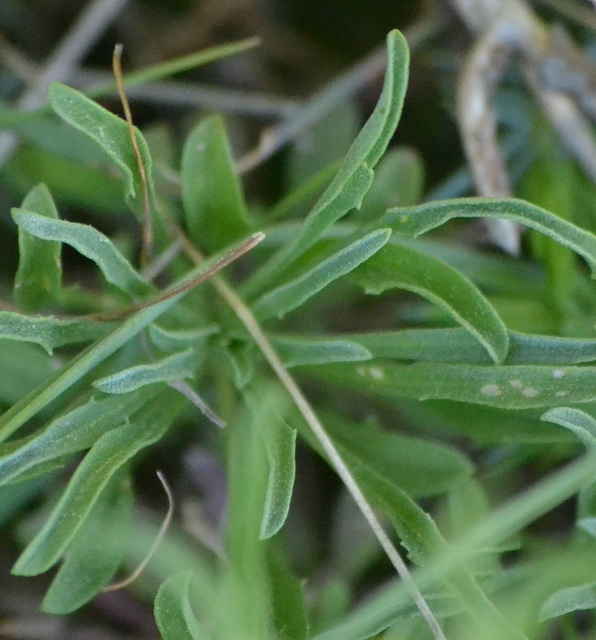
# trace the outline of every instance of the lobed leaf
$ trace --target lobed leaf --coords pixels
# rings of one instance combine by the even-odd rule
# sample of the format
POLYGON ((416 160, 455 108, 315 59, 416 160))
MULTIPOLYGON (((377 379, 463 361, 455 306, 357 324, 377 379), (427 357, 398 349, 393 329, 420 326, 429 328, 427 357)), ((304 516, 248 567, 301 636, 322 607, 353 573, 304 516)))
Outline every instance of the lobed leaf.
POLYGON ((293 240, 285 246, 250 280, 246 290, 247 295, 252 295, 261 290, 316 242, 327 228, 351 210, 359 207, 372 182, 373 170, 386 148, 394 132, 400 117, 407 83, 409 55, 406 39, 395 29, 387 35, 387 66, 383 88, 375 109, 352 145, 334 179, 316 203, 293 240))
POLYGON ((80 320, 65 320, 50 316, 30 316, 8 311, 0 311, 0 338, 17 341, 39 344, 50 356, 54 349, 62 346, 95 340, 103 337, 114 328, 114 323, 99 323, 80 320))
POLYGON ((133 505, 133 494, 129 479, 124 479, 116 477, 103 492, 86 520, 78 531, 69 547, 64 560, 52 582, 41 604, 41 610, 47 613, 64 615, 75 611, 95 597, 114 575, 120 564, 126 543, 130 538, 130 528, 133 505))
POLYGON ((415 292, 432 301, 445 310, 474 337, 482 344, 494 362, 501 363, 507 355, 509 338, 505 325, 489 302, 469 280, 440 260, 407 247, 391 245, 386 247, 351 275, 352 279, 365 288, 366 292, 378 294, 389 288, 400 288, 415 292))
POLYGON ((218 250, 247 235, 251 231, 248 222, 246 205, 243 199, 242 190, 234 165, 225 131, 223 120, 218 116, 211 116, 201 121, 191 132, 184 145, 182 158, 181 173, 182 198, 186 223, 190 236, 196 245, 210 251, 218 250))
POLYGON ((154 614, 161 636, 163 640, 209 640, 209 636, 197 620, 192 610, 189 599, 189 585, 193 575, 193 571, 183 571, 169 577, 160 587, 155 598, 154 609, 154 614))
POLYGON ((193 376, 195 371, 196 357, 192 349, 166 357, 151 364, 137 365, 97 380, 92 383, 94 387, 105 393, 116 394, 125 394, 150 384, 182 380, 193 376))
POLYGON ((307 369, 311 375, 353 388, 363 393, 370 393, 387 397, 415 398, 420 400, 445 399, 511 409, 558 406, 563 402, 571 404, 596 401, 596 367, 580 366, 553 367, 538 365, 487 366, 434 363, 418 363, 403 365, 385 362, 375 363, 369 365, 359 364, 326 365, 307 369))
POLYGON ((152 444, 161 438, 177 415, 183 401, 178 395, 169 395, 167 403, 160 397, 131 423, 109 431, 99 438, 77 468, 60 499, 45 524, 19 557, 13 568, 13 573, 17 575, 36 575, 49 569, 62 555, 88 516, 110 480, 138 451, 152 444))
POLYGON ((107 237, 92 226, 47 218, 26 210, 14 208, 12 212, 13 217, 18 226, 30 234, 41 239, 66 243, 97 264, 107 281, 113 284, 132 297, 140 297, 153 292, 154 288, 143 280, 107 237))
POLYGON ((596 236, 545 210, 522 200, 507 199, 467 198, 434 202, 411 208, 399 208, 388 212, 381 220, 381 224, 390 225, 399 233, 416 236, 437 227, 454 217, 480 217, 506 219, 533 228, 574 251, 585 259, 591 268, 593 277, 596 277, 596 236))
POLYGON ((261 320, 275 316, 280 318, 306 301, 336 279, 350 272, 377 253, 387 242, 392 232, 386 229, 381 229, 370 233, 327 258, 305 273, 284 285, 278 287, 266 294, 255 303, 253 309, 256 316, 261 320))
MULTIPOLYGON (((41 241, 23 228, 19 226, 19 264, 14 283, 14 291, 15 299, 20 308, 26 311, 36 311, 44 306, 57 300, 60 293, 62 281, 61 258, 61 243, 56 241, 41 241)), ((41 184, 29 191, 22 203, 22 209, 28 210, 50 219, 58 219, 58 213, 50 193, 45 185, 41 184)))

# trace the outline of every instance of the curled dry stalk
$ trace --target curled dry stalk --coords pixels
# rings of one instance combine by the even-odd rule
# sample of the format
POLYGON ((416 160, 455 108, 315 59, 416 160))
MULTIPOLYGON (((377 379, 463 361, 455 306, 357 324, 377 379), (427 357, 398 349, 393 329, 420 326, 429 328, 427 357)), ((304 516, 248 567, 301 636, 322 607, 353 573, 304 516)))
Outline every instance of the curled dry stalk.
POLYGON ((102 589, 102 593, 119 590, 127 587, 135 581, 143 572, 151 560, 163 540, 172 520, 174 511, 174 500, 172 491, 164 475, 161 471, 157 471, 156 474, 163 488, 168 500, 168 508, 163 521, 150 549, 143 560, 131 574, 126 578, 120 581, 110 584, 102 589))
MULTIPOLYGON (((431 630, 435 640, 447 640, 437 620, 416 584, 400 553, 387 534, 361 489, 312 407, 296 382, 286 368, 250 309, 232 288, 220 276, 214 276, 211 280, 215 288, 237 316, 257 345, 325 452, 332 466, 348 490, 396 571, 411 595, 419 611, 431 630)), ((197 264, 201 264, 205 259, 180 229, 177 230, 185 252, 197 264)))
MULTIPOLYGON (((524 0, 451 0, 452 5, 466 24, 476 35, 476 43, 464 65, 459 82, 457 115, 465 150, 478 193, 486 197, 511 196, 511 189, 505 164, 497 140, 497 123, 492 96, 502 78, 508 63, 515 56, 520 60, 526 81, 546 115, 571 153, 576 157, 586 174, 596 182, 596 140, 589 126, 589 120, 596 120, 596 66, 560 27, 549 27, 537 18, 524 0)), ((519 229, 509 222, 499 220, 490 222, 489 233, 495 243, 511 253, 517 253, 519 249, 519 229)))

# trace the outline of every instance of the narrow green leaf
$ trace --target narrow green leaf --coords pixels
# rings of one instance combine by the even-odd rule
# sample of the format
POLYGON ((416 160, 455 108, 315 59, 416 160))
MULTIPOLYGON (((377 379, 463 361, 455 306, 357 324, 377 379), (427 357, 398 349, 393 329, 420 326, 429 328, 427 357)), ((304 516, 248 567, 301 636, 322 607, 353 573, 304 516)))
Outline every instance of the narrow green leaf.
MULTIPOLYGON (((36 311, 48 304, 56 301, 60 293, 62 280, 61 263, 61 242, 44 242, 33 236, 24 229, 19 226, 19 266, 15 277, 14 288, 15 300, 21 309, 31 312, 36 311)), ((45 185, 41 184, 32 189, 25 198, 22 204, 22 208, 51 219, 58 219, 58 213, 50 193, 45 185)))
POLYGON ((154 609, 154 614, 161 636, 163 640, 209 640, 209 636, 196 619, 191 607, 189 599, 189 585, 193 575, 193 571, 183 571, 169 577, 160 587, 155 598, 154 609))
POLYGON ((271 584, 273 616, 273 621, 276 633, 275 637, 279 640, 306 640, 310 637, 308 625, 308 614, 303 582, 289 572, 281 555, 276 553, 274 548, 270 546, 267 560, 271 584))
POLYGON ((163 351, 178 351, 182 348, 187 347, 196 347, 202 344, 219 331, 218 325, 210 325, 203 327, 188 329, 172 330, 161 327, 153 323, 148 329, 151 340, 155 346, 163 351))
POLYGON ((311 364, 324 364, 334 362, 364 361, 372 358, 372 354, 366 347, 359 344, 357 340, 345 340, 343 336, 333 337, 316 337, 279 335, 271 338, 273 343, 285 366, 289 368, 295 366, 311 364))
POLYGON ((36 346, 10 340, 0 339, 0 362, 10 363, 10 375, 0 376, 0 402, 6 406, 11 406, 16 403, 33 389, 53 375, 55 364, 50 357, 36 346))
POLYGON ((295 463, 296 431, 289 427, 280 420, 274 421, 270 419, 264 422, 266 429, 264 437, 269 469, 263 515, 259 536, 261 540, 269 538, 276 534, 284 524, 289 510, 295 476, 295 463))
POLYGON ((424 179, 424 169, 422 161, 418 154, 412 149, 403 147, 389 150, 379 162, 372 185, 363 201, 361 212, 358 217, 360 221, 371 221, 377 219, 390 208, 417 205, 422 199, 422 195, 424 179))
POLYGON ((541 208, 521 200, 510 199, 467 198, 427 203, 417 207, 391 210, 381 221, 382 224, 390 225, 399 233, 416 236, 439 226, 452 218, 459 217, 481 217, 505 219, 525 225, 542 233, 579 254, 589 263, 594 278, 596 275, 596 236, 541 208))
MULTIPOLYGON (((342 334, 341 339, 360 345, 369 351, 372 357, 419 361, 479 364, 488 364, 492 361, 486 350, 467 330, 459 328, 447 328, 443 329, 408 329, 397 331, 350 334, 342 334)), ((505 364, 541 364, 564 365, 596 361, 596 340, 590 339, 558 338, 560 337, 532 335, 509 331, 509 350, 505 364)))
POLYGON ((39 344, 50 356, 54 349, 62 346, 95 340, 103 337, 114 328, 114 323, 101 323, 76 320, 64 320, 49 316, 30 316, 8 311, 0 311, 0 337, 5 339, 39 344))
POLYGON ((539 613, 540 621, 562 616, 570 612, 588 610, 596 608, 596 582, 592 582, 581 585, 561 589, 550 595, 542 605, 539 613))
POLYGON ((186 379, 193 376, 196 364, 196 357, 192 349, 166 357, 151 364, 137 365, 97 380, 92 383, 94 387, 105 393, 116 394, 128 393, 146 385, 186 379))
POLYGON ((62 203, 68 204, 74 207, 110 216, 125 215, 129 211, 122 196, 122 182, 118 175, 110 174, 103 169, 101 164, 95 163, 87 165, 78 160, 69 159, 33 145, 22 145, 3 169, 3 181, 18 193, 27 193, 32 183, 42 182, 47 185, 54 197, 62 203), (76 174, 76 180, 72 179, 76 174))
POLYGON ((166 403, 162 397, 158 399, 130 424, 111 430, 99 438, 75 471, 59 501, 45 524, 19 557, 13 568, 15 575, 36 575, 49 569, 62 555, 86 519, 110 480, 137 452, 159 440, 176 417, 183 401, 179 396, 170 394, 166 403))
POLYGON ((403 246, 389 245, 351 275, 353 280, 365 288, 367 293, 380 293, 389 288, 401 288, 420 294, 447 311, 454 319, 471 333, 485 348, 494 362, 501 363, 507 355, 509 338, 506 327, 490 303, 469 280, 440 260, 403 246))
POLYGON ((564 402, 571 404, 596 401, 596 367, 568 366, 563 368, 534 365, 489 366, 429 363, 417 363, 405 365, 382 362, 368 365, 347 363, 340 365, 324 365, 307 369, 310 375, 345 385, 364 393, 370 393, 388 397, 416 398, 420 400, 437 399, 453 400, 513 409, 557 406, 564 402))
POLYGON ((37 238, 66 243, 97 264, 107 281, 113 284, 133 297, 139 297, 153 292, 154 288, 143 280, 107 237, 92 226, 47 218, 26 210, 13 208, 12 214, 15 221, 20 227, 37 238))
POLYGON ((305 273, 288 283, 277 288, 266 294, 256 302, 253 308, 257 317, 261 320, 274 316, 280 318, 306 301, 336 279, 348 273, 366 261, 383 247, 389 239, 392 231, 385 229, 381 229, 370 233, 327 258, 305 273))
POLYGON ((375 109, 352 145, 334 179, 315 205, 294 239, 277 253, 250 281, 246 289, 246 295, 253 295, 260 291, 318 240, 326 229, 351 210, 359 207, 372 182, 374 168, 384 152, 394 132, 400 117, 408 78, 409 53, 406 41, 401 33, 395 30, 387 35, 387 66, 383 88, 375 109))
POLYGON ((582 442, 588 449, 594 449, 596 446, 596 420, 590 415, 578 409, 567 407, 557 407, 548 411, 541 416, 541 419, 558 424, 572 431, 582 442))
MULTIPOLYGON (((177 303, 186 293, 182 293, 143 309, 126 320, 109 335, 96 344, 92 345, 73 359, 64 369, 51 378, 40 387, 26 396, 0 417, 0 441, 5 440, 17 430, 28 420, 59 395, 74 384, 94 367, 103 361, 141 331, 149 324, 177 303)), ((214 256, 191 272, 184 281, 204 272, 218 256, 214 256)))
POLYGON ((362 463, 391 478, 393 482, 414 498, 443 494, 471 475, 472 467, 469 461, 452 447, 381 429, 369 422, 355 424, 347 420, 329 415, 325 415, 325 424, 329 433, 340 448, 347 451, 362 463))
POLYGON ((220 249, 246 235, 250 232, 247 216, 247 211, 238 177, 235 170, 228 141, 226 135, 223 120, 218 116, 211 116, 201 121, 190 134, 185 143, 182 157, 181 174, 182 196, 186 223, 188 227, 190 236, 197 245, 210 252, 220 249))
MULTIPOLYGON (((142 185, 127 123, 74 89, 58 83, 53 83, 48 90, 49 103, 53 110, 65 121, 93 139, 108 155, 123 173, 124 179, 125 196, 128 204, 135 214, 142 220, 143 208, 142 185)), ((153 201, 153 183, 151 177, 151 158, 148 147, 140 131, 136 130, 137 141, 149 184, 150 197, 153 201)))
POLYGON ((50 586, 41 604, 41 610, 47 613, 65 615, 78 609, 95 597, 114 575, 118 568, 127 542, 130 538, 130 528, 133 505, 133 493, 129 479, 116 477, 101 494, 88 517, 75 536, 67 551, 65 559, 50 586))
POLYGON ((91 399, 86 403, 58 417, 40 432, 26 438, 0 445, 0 484, 8 483, 40 464, 88 448, 107 431, 120 426, 151 397, 148 390, 119 397, 112 397, 102 400, 91 399))

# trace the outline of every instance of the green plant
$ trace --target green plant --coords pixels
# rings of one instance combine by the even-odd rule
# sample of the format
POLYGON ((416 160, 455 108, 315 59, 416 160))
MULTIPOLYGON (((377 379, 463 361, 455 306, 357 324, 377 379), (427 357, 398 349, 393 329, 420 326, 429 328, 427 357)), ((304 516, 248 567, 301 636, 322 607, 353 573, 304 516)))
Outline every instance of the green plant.
MULTIPOLYGON (((359 640, 365 638, 546 638, 553 619, 567 638, 577 637, 573 612, 583 610, 594 629, 594 517, 596 370, 596 340, 591 338, 596 297, 580 256, 595 270, 596 236, 571 222, 577 202, 563 196, 570 183, 553 180, 537 188, 538 174, 529 173, 523 187, 532 199, 568 203, 568 210, 555 214, 523 200, 458 199, 420 204, 420 162, 408 151, 385 151, 398 123, 407 82, 408 52, 402 35, 389 34, 387 73, 377 107, 348 151, 336 175, 305 216, 278 220, 282 204, 269 215, 248 208, 233 166, 222 120, 207 117, 191 132, 182 152, 179 201, 153 185, 150 147, 138 130, 135 134, 148 183, 142 179, 127 124, 81 94, 60 84, 50 87, 49 105, 72 129, 63 135, 65 162, 86 161, 85 185, 76 197, 93 199, 95 185, 111 204, 117 182, 99 169, 108 159, 121 170, 126 203, 145 227, 148 198, 155 256, 170 256, 164 269, 175 285, 164 295, 130 262, 130 243, 113 241, 94 227, 61 220, 47 187, 35 186, 12 213, 19 235, 19 266, 14 285, 15 310, 0 311, 0 348, 6 361, 20 363, 14 376, 29 392, 20 399, 11 375, 0 384, 0 400, 11 407, 0 419, 0 481, 8 519, 33 494, 45 497, 17 532, 26 545, 13 570, 20 575, 37 575, 62 562, 41 606, 45 611, 64 614, 81 607, 109 584, 125 557, 127 566, 145 551, 127 546, 134 501, 130 479, 136 454, 175 433, 195 428, 197 406, 215 422, 219 420, 197 395, 204 396, 229 426, 216 434, 227 471, 229 504, 223 547, 217 555, 171 530, 163 542, 143 586, 149 590, 162 580, 155 599, 155 616, 164 640, 262 638, 359 640), (336 530, 330 562, 335 578, 306 588, 290 571, 292 552, 284 533, 294 483, 296 434, 331 464, 355 499, 402 579, 390 579, 364 603, 351 607, 350 596, 379 555, 368 534, 350 537, 354 509, 342 506, 350 525, 336 530), (460 217, 507 218, 543 234, 533 239, 534 264, 450 244, 448 235, 425 241, 420 234, 460 217), (210 285, 193 288, 207 267, 260 228, 267 238, 245 258, 249 273, 236 290, 217 274, 210 285), (96 290, 63 285, 60 255, 64 244, 93 261, 104 279, 96 290), (541 515, 578 495, 575 530, 557 540, 528 529, 541 515), (546 478, 530 489, 515 487, 512 477, 530 460, 546 478), (415 570, 413 578, 381 524, 391 523, 415 570), (384 331, 352 331, 370 314, 387 315, 384 331), (380 294, 393 289, 413 292, 433 304, 412 303, 380 294), (288 370, 313 387, 319 419, 288 370), (350 314, 350 332, 331 331, 335 314, 350 314), (516 497, 491 510, 500 485, 516 497), (409 426, 407 433, 391 428, 397 417, 409 426), (466 439, 470 454, 455 446, 466 439), (433 506, 432 517, 416 501, 433 506), (205 263, 197 248, 213 256, 205 263), (575 435, 588 451, 583 457, 575 435)), ((307 205, 312 195, 307 185, 287 199, 296 210, 307 205)), ((151 540, 155 527, 145 522, 137 537, 151 540)), ((581 180, 568 162, 562 168, 581 180)))

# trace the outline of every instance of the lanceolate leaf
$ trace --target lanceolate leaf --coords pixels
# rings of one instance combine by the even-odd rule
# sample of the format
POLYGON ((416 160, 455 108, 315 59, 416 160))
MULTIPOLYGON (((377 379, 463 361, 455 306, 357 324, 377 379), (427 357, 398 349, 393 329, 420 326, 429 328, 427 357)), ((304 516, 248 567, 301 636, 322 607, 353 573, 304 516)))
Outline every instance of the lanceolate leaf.
POLYGON ((132 367, 93 382, 93 386, 106 393, 117 394, 129 393, 146 385, 161 382, 166 382, 184 379, 193 376, 196 363, 195 353, 190 349, 183 352, 169 356, 151 364, 139 365, 132 367))
POLYGON ((494 362, 501 363, 507 355, 509 337, 505 325, 489 302, 469 280, 440 260, 402 246, 388 245, 350 276, 369 293, 380 293, 389 288, 400 288, 413 291, 429 299, 447 311, 457 322, 463 326, 483 345, 494 362))
POLYGON ((590 402, 596 400, 596 367, 567 366, 563 367, 535 365, 489 366, 430 363, 415 363, 408 366, 384 362, 368 364, 325 365, 307 369, 311 375, 361 391, 389 397, 415 398, 420 400, 441 399, 460 401, 512 409, 556 406, 560 404, 590 402))
POLYGON ((130 528, 133 504, 133 495, 129 477, 115 478, 100 496, 89 516, 77 533, 68 549, 65 559, 50 586, 40 607, 44 612, 62 615, 70 613, 87 603, 107 584, 117 571, 125 548, 130 539, 130 528))
POLYGON ((372 182, 373 170, 391 139, 400 117, 407 83, 409 56, 407 44, 402 34, 397 31, 393 31, 388 34, 387 42, 388 54, 385 81, 381 95, 374 111, 354 142, 336 176, 309 214, 294 240, 287 245, 266 264, 250 281, 246 290, 247 294, 254 294, 260 291, 318 240, 324 231, 332 224, 351 210, 359 207, 372 182))
POLYGON ((373 468, 379 473, 391 477, 392 481, 411 496, 417 498, 445 493, 472 474, 472 466, 466 458, 451 447, 381 429, 370 423, 357 424, 329 415, 325 419, 325 426, 339 447, 350 452, 363 463, 373 468))
POLYGON ((269 420, 265 421, 266 432, 264 437, 269 469, 263 517, 260 532, 260 539, 267 539, 276 534, 283 525, 288 514, 295 476, 295 457, 296 431, 284 424, 281 419, 277 421, 269 420))
MULTIPOLYGON (((28 233, 25 229, 19 227, 19 265, 15 279, 14 288, 15 299, 20 307, 26 311, 36 311, 45 305, 56 301, 59 295, 61 287, 61 247, 60 242, 50 241, 42 241, 28 233)), ((41 184, 31 190, 25 198, 22 204, 22 208, 51 219, 58 219, 58 213, 49 191, 45 185, 41 184)))
POLYGON ((29 316, 7 311, 0 311, 0 337, 11 340, 35 343, 43 347, 51 355, 54 349, 66 345, 87 342, 101 338, 114 328, 114 323, 101 323, 76 320, 64 320, 49 316, 29 316))
POLYGON ((592 609, 596 609, 596 582, 592 582, 577 586, 560 589, 547 598, 540 609, 540 619, 543 620, 562 616, 575 611, 580 611, 592 609))
POLYGON ((589 449, 596 447, 596 420, 590 415, 578 409, 567 407, 557 407, 549 411, 542 415, 541 419, 558 424, 572 431, 583 443, 589 449))
POLYGON ((201 121, 188 137, 184 147, 181 167, 182 195, 186 222, 191 237, 198 246, 210 252, 218 250, 248 234, 250 230, 247 219, 247 214, 240 183, 235 171, 222 119, 217 116, 212 116, 201 121))
MULTIPOLYGON (((467 330, 458 328, 446 329, 409 329, 387 332, 373 332, 357 334, 342 334, 340 339, 365 347, 373 357, 418 361, 477 364, 488 364, 492 361, 486 350, 467 330)), ((578 339, 524 334, 516 332, 509 332, 509 350, 505 364, 542 364, 565 365, 596 361, 596 339, 578 339)))
POLYGON ((12 214, 15 221, 21 228, 37 238, 67 243, 83 255, 95 262, 102 272, 107 281, 113 284, 133 297, 143 296, 154 291, 153 287, 142 280, 130 264, 106 236, 93 227, 82 224, 52 219, 21 209, 13 209, 12 214))
POLYGON ((189 596, 189 584, 193 574, 189 571, 185 571, 170 576, 160 587, 157 593, 154 606, 155 618, 163 640, 209 640, 209 636, 196 619, 190 605, 189 596))
MULTIPOLYGON (((64 120, 90 137, 102 147, 123 173, 125 184, 125 193, 128 204, 138 217, 142 218, 143 207, 142 198, 142 185, 127 123, 78 91, 58 83, 54 83, 49 87, 48 98, 52 109, 64 120)), ((154 193, 151 177, 151 159, 147 145, 140 131, 136 130, 136 137, 148 180, 150 194, 154 193)))
POLYGON ((367 260, 386 244, 391 234, 390 230, 382 229, 371 233, 342 249, 317 265, 299 277, 275 289, 264 296, 254 304, 254 311, 257 317, 262 320, 274 316, 280 318, 290 311, 299 306, 336 279, 348 273, 367 260))
POLYGON ((13 567, 13 572, 18 575, 34 575, 46 571, 58 560, 86 519, 110 480, 138 451, 152 444, 161 438, 173 420, 175 420, 183 402, 181 397, 170 394, 165 402, 163 397, 159 398, 130 424, 109 431, 98 440, 80 464, 70 480, 68 485, 45 525, 23 552, 13 567))
MULTIPOLYGON (((5 440, 24 424, 28 420, 59 395, 78 381, 96 365, 103 361, 141 331, 149 324, 173 306, 185 294, 182 293, 145 308, 132 316, 115 329, 112 333, 96 344, 91 346, 74 358, 65 369, 59 372, 40 387, 26 396, 0 417, 0 441, 5 440)), ((209 266, 207 262, 191 273, 189 277, 193 277, 202 272, 209 266)))
POLYGON ((568 247, 583 257, 591 267, 593 276, 596 276, 596 236, 541 208, 524 201, 513 199, 490 199, 470 198, 433 202, 416 207, 391 210, 381 221, 382 224, 391 226, 399 233, 416 236, 441 225, 452 218, 461 217, 478 217, 507 219, 530 227, 548 236, 563 245, 568 247))
POLYGON ((272 342, 276 348, 285 366, 290 367, 309 364, 322 364, 334 362, 365 361, 372 358, 371 352, 355 340, 346 340, 341 336, 334 337, 284 336, 279 335, 272 338, 272 342))
POLYGON ((106 432, 120 426, 151 397, 150 392, 146 390, 119 397, 113 397, 99 401, 93 398, 81 406, 55 419, 42 431, 19 441, 14 441, 0 445, 0 484, 11 482, 35 466, 47 461, 88 448, 106 432))

